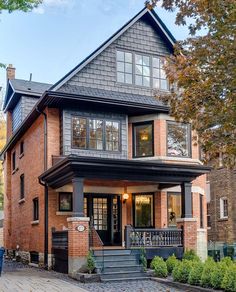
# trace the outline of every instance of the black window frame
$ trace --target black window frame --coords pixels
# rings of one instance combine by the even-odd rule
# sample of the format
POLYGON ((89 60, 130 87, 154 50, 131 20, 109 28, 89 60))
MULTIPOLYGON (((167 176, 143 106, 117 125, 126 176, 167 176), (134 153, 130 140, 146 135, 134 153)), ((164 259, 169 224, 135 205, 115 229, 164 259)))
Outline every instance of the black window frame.
POLYGON ((33 199, 33 221, 38 221, 39 219, 39 199, 40 198, 36 197, 33 199))
POLYGON ((192 128, 190 123, 185 123, 179 122, 168 120, 166 122, 166 156, 169 157, 189 158, 192 158, 192 128), (168 154, 168 135, 169 131, 168 130, 168 126, 172 124, 183 124, 187 126, 187 140, 188 146, 187 148, 189 155, 184 156, 182 155, 172 155, 168 154))
POLYGON ((20 177, 20 200, 24 199, 25 197, 25 179, 24 174, 21 174, 20 177))
POLYGON ((207 228, 211 228, 211 220, 210 209, 211 205, 210 207, 210 202, 208 202, 207 205, 207 228))
POLYGON ((16 152, 15 150, 12 154, 12 171, 15 171, 16 169, 16 152))
POLYGON ((199 194, 199 205, 200 215, 199 213, 200 217, 200 228, 204 228, 204 212, 203 201, 203 197, 205 197, 201 194, 199 194))
POLYGON ((58 208, 59 212, 72 212, 73 210, 73 196, 72 192, 59 192, 58 195, 58 208), (63 195, 68 195, 70 198, 70 208, 66 209, 63 209, 61 206, 61 196, 63 195))
POLYGON ((132 157, 135 158, 140 158, 153 157, 155 156, 154 149, 154 121, 144 121, 146 122, 141 122, 133 123, 132 126, 132 157), (136 141, 135 136, 136 138, 135 128, 143 125, 152 125, 152 155, 142 156, 136 155, 136 141))
POLYGON ((144 229, 149 228, 155 228, 155 194, 152 192, 142 192, 138 193, 133 193, 132 196, 132 207, 133 213, 132 211, 133 215, 133 224, 134 228, 144 229), (152 195, 153 199, 152 200, 153 204, 152 209, 153 209, 152 216, 153 214, 152 222, 153 220, 153 225, 151 226, 141 227, 136 225, 135 214, 135 197, 141 195, 152 195))
POLYGON ((20 144, 20 155, 21 157, 24 153, 24 141, 21 141, 20 144))
POLYGON ((84 150, 104 152, 117 153, 121 153, 122 145, 122 137, 121 133, 122 129, 122 122, 120 119, 106 118, 100 118, 95 116, 93 117, 88 117, 75 115, 71 115, 71 148, 74 149, 84 150), (97 149, 91 148, 89 147, 89 143, 90 139, 89 138, 90 128, 89 126, 90 120, 99 120, 103 122, 102 133, 102 149, 97 149), (86 144, 85 142, 86 147, 82 148, 82 147, 75 146, 73 142, 73 120, 74 118, 83 119, 87 120, 86 121, 86 144), (118 150, 106 150, 106 122, 114 122, 118 123, 119 130, 118 137, 118 150))

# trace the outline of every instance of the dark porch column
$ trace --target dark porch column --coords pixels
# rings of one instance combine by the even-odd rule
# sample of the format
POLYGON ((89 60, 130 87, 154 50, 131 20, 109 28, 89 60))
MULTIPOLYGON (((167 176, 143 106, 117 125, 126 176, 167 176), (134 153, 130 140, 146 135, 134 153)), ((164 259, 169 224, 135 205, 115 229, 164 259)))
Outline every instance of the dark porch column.
POLYGON ((80 177, 76 177, 72 179, 73 191, 73 217, 84 217, 84 192, 83 194, 84 179, 80 177))
POLYGON ((181 192, 182 206, 181 217, 184 218, 192 218, 192 195, 191 190, 192 184, 187 182, 185 182, 181 184, 181 192))

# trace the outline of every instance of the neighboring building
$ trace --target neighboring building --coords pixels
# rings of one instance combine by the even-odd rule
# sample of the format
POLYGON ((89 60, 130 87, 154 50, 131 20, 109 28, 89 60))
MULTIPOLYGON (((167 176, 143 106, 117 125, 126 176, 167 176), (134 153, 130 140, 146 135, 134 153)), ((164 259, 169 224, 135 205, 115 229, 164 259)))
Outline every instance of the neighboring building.
POLYGON ((236 257, 236 198, 235 194, 236 188, 236 175, 235 171, 231 170, 221 167, 216 169, 212 169, 211 173, 209 173, 208 178, 210 185, 210 197, 207 204, 208 231, 209 250, 216 250, 220 251, 220 256, 227 255, 227 254, 236 257))
POLYGON ((154 98, 154 90, 168 91, 169 87, 165 74, 162 68, 164 56, 173 53, 174 38, 154 11, 144 8, 101 46, 48 90, 48 86, 37 82, 33 93, 32 82, 10 80, 4 106, 7 117, 7 144, 3 150, 5 181, 5 220, 4 224, 5 246, 10 253, 17 248, 20 256, 28 261, 66 271, 73 275, 85 261, 89 248, 99 250, 95 252, 97 266, 102 265, 103 279, 116 277, 126 270, 126 277, 143 276, 139 267, 132 267, 139 270, 122 269, 122 264, 133 263, 138 264, 134 255, 129 253, 131 248, 145 247, 149 259, 155 255, 166 257, 174 252, 180 258, 184 249, 194 249, 204 259, 207 253, 206 209, 206 173, 210 170, 199 161, 199 146, 192 142, 191 125, 176 122, 169 115, 169 108, 154 98), (115 272, 108 264, 114 265, 119 262, 119 274, 115 272), (112 251, 102 249, 102 245, 113 247, 112 251), (24 87, 17 94, 15 89, 17 85, 24 87))
POLYGON ((4 217, 3 211, 0 210, 0 247, 4 246, 3 231, 4 217))

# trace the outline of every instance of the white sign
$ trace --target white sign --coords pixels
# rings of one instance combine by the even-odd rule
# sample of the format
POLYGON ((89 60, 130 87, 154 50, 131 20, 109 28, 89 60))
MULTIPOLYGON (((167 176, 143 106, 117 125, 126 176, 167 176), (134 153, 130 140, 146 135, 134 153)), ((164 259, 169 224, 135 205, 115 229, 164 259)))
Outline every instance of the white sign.
POLYGON ((77 231, 81 232, 85 231, 86 228, 84 227, 86 226, 80 225, 79 224, 76 228, 77 231))

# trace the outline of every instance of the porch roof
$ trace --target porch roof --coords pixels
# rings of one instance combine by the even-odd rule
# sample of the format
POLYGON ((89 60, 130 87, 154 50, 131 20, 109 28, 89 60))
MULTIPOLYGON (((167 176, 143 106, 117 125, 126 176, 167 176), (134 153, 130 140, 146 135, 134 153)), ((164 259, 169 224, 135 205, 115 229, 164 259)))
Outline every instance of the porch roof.
POLYGON ((74 177, 82 177, 88 179, 106 179, 132 181, 142 181, 166 184, 170 183, 177 184, 184 182, 191 182, 199 176, 209 172, 211 168, 203 165, 191 165, 171 163, 166 163, 155 161, 141 161, 133 160, 111 159, 88 157, 84 157, 73 155, 71 155, 64 158, 39 176, 40 183, 44 183, 53 188, 58 188, 66 184, 71 182, 74 177))

